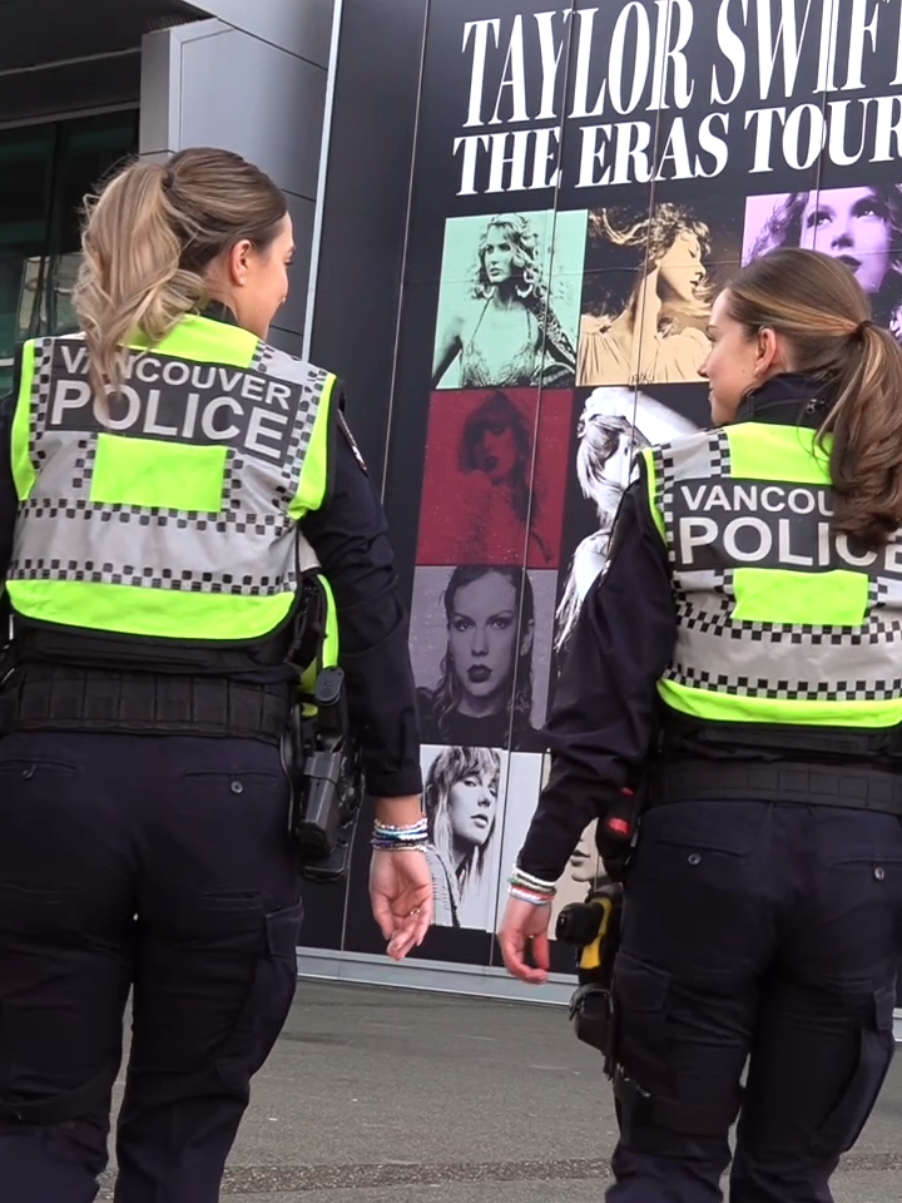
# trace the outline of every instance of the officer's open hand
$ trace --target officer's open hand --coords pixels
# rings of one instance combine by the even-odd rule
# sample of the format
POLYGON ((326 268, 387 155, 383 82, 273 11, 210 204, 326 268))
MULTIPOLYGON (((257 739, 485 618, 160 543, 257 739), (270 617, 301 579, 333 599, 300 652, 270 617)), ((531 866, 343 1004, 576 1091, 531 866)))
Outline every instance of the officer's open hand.
POLYGON ((423 942, 433 918, 433 888, 428 863, 422 852, 413 849, 405 851, 373 851, 370 874, 370 893, 374 916, 388 944, 387 951, 389 956, 398 961, 423 942))
POLYGON ((546 981, 550 965, 550 952, 547 932, 551 914, 551 905, 536 906, 516 898, 510 897, 498 934, 498 938, 506 968, 510 974, 530 983, 540 984, 546 981), (528 947, 535 967, 531 967, 526 960, 528 947))

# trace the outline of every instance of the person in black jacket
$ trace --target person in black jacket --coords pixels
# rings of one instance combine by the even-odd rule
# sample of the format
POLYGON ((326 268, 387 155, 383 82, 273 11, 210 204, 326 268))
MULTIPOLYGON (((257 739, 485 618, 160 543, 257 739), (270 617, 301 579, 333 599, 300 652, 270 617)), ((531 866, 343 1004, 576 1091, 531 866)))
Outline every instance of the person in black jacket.
POLYGON ((731 1203, 829 1203, 829 1177, 868 1119, 893 1055, 895 976, 902 954, 902 676, 899 657, 902 595, 902 353, 889 333, 874 326, 862 290, 844 264, 816 252, 781 249, 744 268, 714 303, 703 375, 709 380, 714 428, 645 452, 616 519, 608 570, 587 593, 547 726, 553 766, 516 866, 499 938, 509 972, 536 983, 548 975, 547 931, 556 882, 582 830, 596 817, 602 856, 618 850, 604 823, 628 791, 644 790, 646 804, 625 883, 622 940, 614 966, 614 1084, 620 1126, 610 1203, 714 1203, 730 1156, 729 1131, 739 1118, 730 1185, 731 1203))
MULTIPOLYGON (((381 507, 344 417, 341 383, 264 341, 286 291, 293 239, 286 198, 267 176, 235 154, 204 148, 181 151, 165 163, 133 162, 90 203, 83 238, 84 262, 75 299, 82 335, 25 344, 14 394, 0 415, 0 567, 14 629, 0 707, 0 1197, 19 1203, 77 1203, 94 1198, 106 1160, 112 1086, 119 1070, 125 1002, 133 992, 133 1036, 117 1135, 118 1203, 214 1203, 254 1075, 279 1035, 295 990, 301 910, 298 857, 289 840, 289 786, 280 754, 307 657, 306 584, 334 595, 340 667, 378 821, 370 877, 373 909, 393 957, 400 959, 424 938, 432 912, 414 686, 407 644, 408 626, 381 507)), ((307 651, 316 659, 336 642, 331 620, 307 651)))

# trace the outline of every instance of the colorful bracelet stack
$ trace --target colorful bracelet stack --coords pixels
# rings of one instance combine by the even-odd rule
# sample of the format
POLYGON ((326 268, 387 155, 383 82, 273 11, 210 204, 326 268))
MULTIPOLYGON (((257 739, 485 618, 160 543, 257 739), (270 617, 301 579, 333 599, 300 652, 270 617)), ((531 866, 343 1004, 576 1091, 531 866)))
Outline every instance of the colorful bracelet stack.
POLYGON ((549 905, 554 899, 557 892, 554 883, 550 883, 525 872, 516 866, 509 879, 509 892, 511 896, 536 906, 549 905))
POLYGON ((371 843, 374 849, 384 851, 401 851, 411 849, 422 849, 428 842, 428 826, 426 816, 413 824, 402 826, 395 826, 375 821, 371 843))

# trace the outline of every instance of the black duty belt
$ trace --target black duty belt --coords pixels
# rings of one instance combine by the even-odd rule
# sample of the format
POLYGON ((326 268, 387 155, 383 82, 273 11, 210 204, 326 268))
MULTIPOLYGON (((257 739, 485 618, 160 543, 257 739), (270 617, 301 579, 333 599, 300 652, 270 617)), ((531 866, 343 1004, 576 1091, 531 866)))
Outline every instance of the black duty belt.
POLYGON ((688 801, 766 801, 771 803, 856 809, 902 815, 902 775, 873 765, 811 764, 783 761, 760 763, 729 761, 698 761, 662 762, 652 772, 648 793, 648 807, 688 801))
POLYGON ((291 701, 290 682, 262 685, 215 677, 156 674, 31 664, 19 668, 4 684, 0 697, 0 733, 27 730, 57 730, 256 738, 278 743, 285 729, 291 701))

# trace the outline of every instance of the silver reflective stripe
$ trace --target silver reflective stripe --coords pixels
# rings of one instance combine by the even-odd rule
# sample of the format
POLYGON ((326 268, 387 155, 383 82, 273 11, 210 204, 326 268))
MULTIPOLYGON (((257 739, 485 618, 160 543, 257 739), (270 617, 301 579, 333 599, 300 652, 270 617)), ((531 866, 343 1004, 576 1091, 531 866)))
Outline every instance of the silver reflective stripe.
POLYGON ((678 684, 750 697, 785 700, 882 701, 902 697, 902 632, 897 618, 888 622, 871 617, 859 630, 736 622, 725 617, 724 609, 698 607, 705 616, 702 621, 687 622, 681 609, 674 659, 663 678, 678 684))
MULTIPOLYGON (((20 506, 9 578, 16 581, 41 580, 74 581, 253 596, 268 596, 296 590, 295 525, 287 510, 295 495, 329 374, 273 349, 261 345, 248 372, 290 385, 296 402, 287 436, 287 454, 277 461, 234 446, 227 447, 220 512, 214 513, 91 501, 91 486, 99 435, 92 429, 66 429, 48 422, 54 379, 54 348, 67 342, 80 347, 78 340, 47 339, 38 344, 31 402, 30 458, 38 477, 29 496, 20 506)), ((313 552, 306 543, 302 553, 308 561, 313 552)))
POLYGON ((298 531, 298 559, 301 572, 303 574, 320 568, 321 564, 314 550, 304 536, 298 531))

